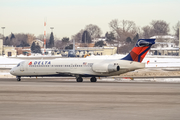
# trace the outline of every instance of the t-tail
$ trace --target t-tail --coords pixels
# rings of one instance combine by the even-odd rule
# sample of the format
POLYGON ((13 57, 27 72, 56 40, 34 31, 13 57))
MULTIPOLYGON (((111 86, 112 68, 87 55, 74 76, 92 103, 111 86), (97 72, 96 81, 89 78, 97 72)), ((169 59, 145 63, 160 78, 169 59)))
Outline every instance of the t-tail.
POLYGON ((131 61, 142 62, 147 53, 153 44, 155 44, 155 39, 139 39, 136 44, 135 46, 131 51, 126 57, 122 58, 122 60, 127 60, 131 61))

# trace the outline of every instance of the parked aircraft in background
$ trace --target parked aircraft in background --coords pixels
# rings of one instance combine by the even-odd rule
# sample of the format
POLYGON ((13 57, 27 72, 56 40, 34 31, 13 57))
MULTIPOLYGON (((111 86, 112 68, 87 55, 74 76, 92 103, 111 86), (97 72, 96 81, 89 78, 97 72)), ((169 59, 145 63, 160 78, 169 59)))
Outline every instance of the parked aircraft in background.
POLYGON ((125 57, 121 59, 106 60, 100 59, 77 58, 65 58, 50 60, 29 60, 20 62, 17 66, 11 69, 10 73, 15 76, 16 76, 18 81, 21 81, 21 77, 37 77, 39 76, 44 77, 48 77, 53 76, 51 77, 58 76, 72 76, 76 77, 76 81, 78 82, 82 82, 83 81, 83 77, 91 77, 90 80, 91 82, 95 82, 97 81, 96 77, 102 77, 119 75, 126 72, 133 71, 137 69, 141 69, 145 67, 145 63, 141 63, 143 59, 153 44, 155 44, 155 39, 139 39, 136 44, 135 46, 129 54, 125 57))

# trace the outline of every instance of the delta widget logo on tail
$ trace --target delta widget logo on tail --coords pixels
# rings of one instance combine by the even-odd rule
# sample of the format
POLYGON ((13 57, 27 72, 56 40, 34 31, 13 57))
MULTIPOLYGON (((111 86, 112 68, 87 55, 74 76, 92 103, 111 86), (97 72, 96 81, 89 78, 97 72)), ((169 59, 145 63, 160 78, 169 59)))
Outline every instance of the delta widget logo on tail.
POLYGON ((155 39, 139 39, 136 44, 135 46, 128 55, 124 58, 121 60, 127 60, 131 61, 142 62, 142 61, 153 44, 155 44, 155 39))

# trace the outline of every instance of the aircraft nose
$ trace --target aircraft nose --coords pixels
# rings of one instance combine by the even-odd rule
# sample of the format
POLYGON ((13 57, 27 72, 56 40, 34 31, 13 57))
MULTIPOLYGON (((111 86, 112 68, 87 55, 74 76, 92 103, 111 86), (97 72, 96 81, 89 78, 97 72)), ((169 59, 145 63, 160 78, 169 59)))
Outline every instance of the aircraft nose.
POLYGON ((10 74, 14 75, 14 72, 13 67, 10 71, 10 74))

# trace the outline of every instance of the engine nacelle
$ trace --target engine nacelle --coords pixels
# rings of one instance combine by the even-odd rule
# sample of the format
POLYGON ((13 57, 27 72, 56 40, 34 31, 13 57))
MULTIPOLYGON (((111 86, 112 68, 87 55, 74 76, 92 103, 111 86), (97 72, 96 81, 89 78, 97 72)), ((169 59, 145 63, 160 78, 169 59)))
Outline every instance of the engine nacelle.
POLYGON ((120 69, 119 65, 109 64, 103 64, 97 63, 99 64, 95 63, 97 64, 93 64, 92 69, 94 72, 108 73, 112 72, 116 72, 120 70, 120 69))

